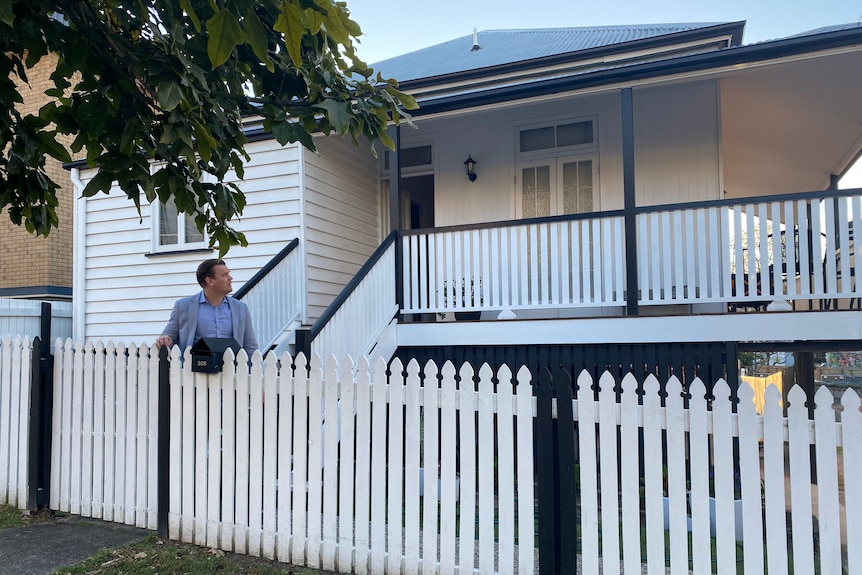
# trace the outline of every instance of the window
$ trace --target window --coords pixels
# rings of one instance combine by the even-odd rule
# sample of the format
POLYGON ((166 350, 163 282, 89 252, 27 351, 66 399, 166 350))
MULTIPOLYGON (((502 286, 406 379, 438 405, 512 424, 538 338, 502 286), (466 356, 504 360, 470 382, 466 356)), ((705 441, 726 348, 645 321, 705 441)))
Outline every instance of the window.
MULTIPOLYGON (((411 168, 429 168, 433 166, 432 144, 426 144, 417 146, 401 148, 400 153, 402 170, 408 170, 411 168)), ((391 155, 389 150, 385 150, 383 156, 383 171, 388 172, 390 168, 390 163, 391 155)))
POLYGON ((517 217, 528 218, 592 212, 598 210, 598 154, 596 134, 596 119, 563 120, 549 124, 518 128, 516 133, 518 162, 516 166, 516 195, 517 217))
POLYGON ((519 152, 524 153, 582 146, 591 146, 595 144, 594 121, 590 120, 581 121, 534 128, 523 129, 519 130, 519 152))
POLYGON ((585 213, 595 211, 594 196, 597 180, 595 159, 591 157, 567 157, 547 159, 519 164, 517 172, 519 181, 517 202, 519 207, 519 217, 528 218, 567 214, 585 213))
POLYGON ((201 248, 206 247, 206 239, 204 234, 198 231, 193 218, 179 212, 172 198, 166 205, 154 201, 153 208, 154 232, 154 251, 169 251, 201 248))

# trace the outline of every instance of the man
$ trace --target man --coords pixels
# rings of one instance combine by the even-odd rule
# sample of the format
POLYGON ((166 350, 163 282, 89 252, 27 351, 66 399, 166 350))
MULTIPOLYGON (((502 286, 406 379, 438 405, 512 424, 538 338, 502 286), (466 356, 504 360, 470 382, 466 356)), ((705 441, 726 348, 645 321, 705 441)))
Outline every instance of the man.
POLYGON ((227 295, 232 291, 232 278, 225 262, 220 259, 207 259, 199 265, 196 272, 197 280, 203 290, 197 294, 180 299, 175 303, 168 322, 161 335, 155 342, 157 347, 164 345, 170 347, 177 343, 183 351, 203 337, 233 337, 250 357, 258 347, 247 305, 227 295))

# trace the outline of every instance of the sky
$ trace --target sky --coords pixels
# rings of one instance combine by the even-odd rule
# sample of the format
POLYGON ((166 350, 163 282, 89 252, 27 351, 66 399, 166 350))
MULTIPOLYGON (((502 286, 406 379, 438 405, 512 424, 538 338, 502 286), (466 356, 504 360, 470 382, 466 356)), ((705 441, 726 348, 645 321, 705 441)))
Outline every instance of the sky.
MULTIPOLYGON (((750 43, 783 37, 830 25, 862 22, 862 0, 730 0, 706 2, 686 2, 679 0, 626 0, 582 2, 575 0, 544 0, 528 3, 510 0, 359 0, 346 0, 353 20, 357 22, 363 31, 358 48, 358 55, 369 64, 471 34, 474 28, 480 30, 596 26, 661 23, 723 22, 746 21, 743 43, 750 43)), ((842 187, 862 187, 862 162, 857 162, 853 176, 845 176, 842 187)))
POLYGON ((858 0, 730 0, 706 2, 685 2, 678 0, 628 0, 581 2, 574 0, 543 0, 536 3, 510 0, 346 0, 354 21, 363 29, 363 35, 360 39, 359 54, 366 62, 372 63, 473 33, 473 27, 479 30, 594 26, 655 23, 727 22, 746 20, 744 42, 748 43, 786 36, 828 25, 858 22, 862 19, 862 3, 858 0))

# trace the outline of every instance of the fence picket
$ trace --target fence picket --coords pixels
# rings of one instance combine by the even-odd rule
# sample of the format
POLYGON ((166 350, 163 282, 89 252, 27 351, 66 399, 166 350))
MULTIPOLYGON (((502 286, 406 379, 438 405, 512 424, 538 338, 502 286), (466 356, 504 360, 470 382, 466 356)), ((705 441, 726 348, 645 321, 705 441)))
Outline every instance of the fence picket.
POLYGON ((769 551, 767 557, 767 570, 769 574, 787 575, 787 547, 785 505, 784 448, 782 412, 779 402, 780 394, 776 386, 768 386, 764 394, 765 400, 763 411, 764 425, 763 455, 766 535, 766 544, 769 551))
POLYGON ((643 438, 644 498, 646 541, 646 562, 649 575, 665 572, 665 545, 663 527, 663 506, 661 497, 663 481, 662 464, 662 412, 659 393, 659 383, 655 376, 650 373, 643 385, 643 438))
MULTIPOLYGON (((183 379, 181 374, 179 346, 175 346, 169 351, 170 361, 170 430, 171 438, 170 445, 169 502, 168 533, 170 538, 174 540, 182 540, 181 525, 184 484, 183 479, 184 463, 186 459, 184 430, 186 413, 183 403, 183 379)), ((110 365, 113 360, 112 348, 114 344, 109 344, 109 351, 106 364, 106 372, 110 373, 110 365)), ((113 393, 113 385, 106 384, 106 404, 113 393)), ((112 422, 113 418, 106 409, 106 422, 112 422)), ((112 403, 108 403, 107 408, 111 409, 112 403)), ((106 459, 106 469, 108 464, 106 459)), ((106 452, 108 448, 106 443, 106 452)))
MULTIPOLYGON (((237 553, 249 553, 249 531, 251 507, 249 503, 250 435, 250 390, 255 384, 249 376, 248 370, 240 369, 236 375, 235 380, 236 428, 235 451, 236 455, 235 504, 234 512, 235 522, 233 533, 233 545, 237 553)), ((188 354, 185 362, 189 361, 188 354)))
MULTIPOLYGON (((477 435, 478 487, 478 512, 479 516, 478 533, 478 549, 479 553, 478 562, 480 573, 491 573, 495 572, 494 531, 495 504, 494 499, 494 449, 493 408, 494 402, 492 381, 488 378, 479 380, 477 401, 479 408, 477 435)), ((452 363, 447 361, 445 367, 450 367, 452 363)))
POLYGON ((596 441, 595 428, 596 416, 593 398, 592 379, 586 371, 582 371, 577 378, 577 409, 573 412, 578 421, 577 446, 577 453, 586 457, 580 458, 579 493, 581 500, 581 520, 582 536, 581 541, 582 569, 589 573, 598 572, 598 555, 599 541, 598 536, 599 522, 597 493, 598 489, 596 459, 585 455, 596 454, 596 441))
POLYGON ((721 379, 713 387, 714 402, 712 411, 713 425, 713 459, 714 463, 711 474, 714 479, 715 514, 716 564, 719 575, 735 573, 735 546, 734 483, 733 438, 730 389, 725 380, 721 379))
POLYGON ((229 372, 223 372, 219 378, 221 399, 219 407, 222 430, 221 439, 221 464, 220 511, 219 538, 221 548, 228 551, 233 551, 235 547, 234 538, 234 527, 237 523, 236 516, 236 498, 237 448, 236 444, 237 430, 236 382, 229 372))
MULTIPOLYGON (((440 502, 439 535, 439 573, 453 573, 455 568, 456 508, 457 487, 456 482, 456 413, 457 409, 456 398, 455 366, 447 362, 442 370, 443 374, 440 397, 440 453, 439 457, 440 485, 438 497, 440 502)), ((472 370, 469 365, 464 365, 461 371, 462 378, 466 377, 472 380, 472 370)), ((400 572, 393 568, 389 572, 400 572)), ((394 546, 390 542, 390 550, 394 546)), ((401 549, 399 544, 395 549, 401 549)))
MULTIPOLYGON (((363 357, 359 361, 356 378, 356 428, 355 481, 356 516, 354 530, 354 571, 358 574, 364 574, 369 572, 370 539, 369 534, 370 506, 371 502, 370 491, 371 437, 371 411, 370 366, 367 359, 363 357)), ((418 416, 415 421, 419 422, 418 416)))
POLYGON ((687 495, 685 482, 686 474, 685 413, 683 406, 683 387, 680 379, 673 375, 666 384, 666 401, 665 420, 667 451, 667 465, 666 486, 667 505, 665 509, 665 529, 669 528, 669 549, 670 569, 672 575, 688 573, 688 547, 686 501, 687 495))
POLYGON ((623 567, 625 573, 635 573, 641 570, 640 523, 639 469, 638 436, 639 423, 638 410, 637 381, 630 371, 623 378, 621 385, 620 428, 621 454, 620 478, 621 486, 623 567))
POLYGON ((746 575, 764 574, 764 550, 761 487, 758 418, 754 401, 755 395, 754 389, 747 383, 742 383, 738 389, 739 401, 737 411, 738 415, 740 471, 740 485, 742 490, 743 508, 742 526, 743 530, 743 557, 746 575))
POLYGON ((422 575, 437 574, 437 531, 436 527, 438 523, 438 436, 439 431, 438 402, 438 370, 433 361, 429 361, 424 368, 425 375, 423 393, 423 406, 422 415, 424 422, 423 428, 422 463, 422 495, 423 499, 422 538, 422 575))
MULTIPOLYGON (((278 503, 276 495, 277 487, 277 473, 276 468, 279 445, 279 437, 277 425, 278 409, 278 390, 277 367, 275 361, 270 361, 265 364, 263 377, 264 381, 263 392, 261 400, 263 404, 263 440, 260 447, 263 462, 261 483, 262 487, 262 555, 267 558, 276 559, 277 507, 278 503)), ((244 349, 238 352, 237 362, 239 371, 249 362, 244 349)), ((261 360, 259 352, 255 352, 252 364, 258 364, 261 360)))
MULTIPOLYGON (((514 458, 508 454, 517 455, 514 438, 514 418, 512 385, 510 376, 508 379, 499 379, 497 386, 497 441, 499 521, 498 540, 498 573, 514 573, 515 511, 514 458)), ((491 380, 494 374, 486 362, 479 371, 480 380, 491 380)), ((462 366, 461 386, 465 385, 465 370, 462 366)), ((472 386, 472 380, 468 385, 472 386)))
MULTIPOLYGON (((420 367, 416 359, 411 359, 406 368, 405 417, 405 424, 404 497, 404 559, 403 563, 405 575, 418 575, 420 559, 420 512, 419 479, 421 434, 420 427, 421 418, 420 397, 420 367)), ((393 374, 402 364, 397 359, 392 365, 393 374)), ((465 520, 462 515, 462 527, 465 520)))
POLYGON ((707 392, 706 387, 700 378, 695 378, 689 387, 691 397, 689 401, 689 446, 691 491, 690 497, 692 532, 692 552, 691 556, 693 572, 697 574, 712 573, 712 560, 710 547, 709 508, 709 486, 708 482, 709 468, 709 426, 707 406, 707 392))
POLYGON ((808 411, 805 393, 800 387, 794 386, 788 393, 789 464, 791 477, 795 479, 790 484, 792 513, 791 518, 793 562, 793 573, 814 573, 814 559, 811 493, 811 470, 808 411))
MULTIPOLYGON (((517 459, 518 571, 519 575, 529 575, 534 573, 535 529, 534 508, 534 496, 533 433, 533 405, 529 371, 522 365, 517 374, 516 402, 517 430, 517 459)), ((511 381, 511 374, 509 368, 505 366, 498 371, 498 377, 503 381, 511 381)), ((462 497, 474 490, 462 490, 462 497)), ((465 573, 472 573, 472 569, 464 569, 465 573)))
POLYGON ((599 429, 599 440, 601 508, 601 536, 603 572, 610 573, 619 569, 620 561, 619 519, 617 462, 619 456, 617 448, 616 404, 615 379, 609 372, 604 372, 599 381, 599 400, 598 411, 600 424, 599 429))
MULTIPOLYGON (((845 496, 845 513, 847 541, 862 541, 862 490, 853 488, 847 489, 846 486, 857 486, 862 485, 862 405, 856 391, 852 389, 847 389, 841 398, 842 412, 842 441, 844 472, 845 496)), ((847 556, 848 573, 862 573, 862 545, 854 544, 847 547, 847 556)))
POLYGON ((404 509, 403 476, 404 417, 404 388, 400 380, 400 362, 393 362, 392 372, 399 375, 389 380, 388 419, 388 436, 389 440, 388 459, 388 493, 387 497, 388 505, 387 529, 388 543, 387 572, 396 573, 402 572, 403 518, 402 510, 404 509))
POLYGON ((841 563, 841 549, 840 514, 838 484, 837 449, 829 449, 829 443, 835 441, 837 433, 833 403, 834 399, 831 390, 823 385, 815 394, 815 445, 820 446, 816 450, 817 501, 818 515, 820 567, 821 573, 840 573, 842 568, 841 563))
POLYGON ((324 424, 322 398, 323 390, 321 358, 315 355, 309 361, 310 366, 308 392, 308 413, 307 496, 307 506, 308 510, 307 523, 307 565, 316 568, 320 568, 321 536, 322 491, 323 439, 322 428, 324 424))
MULTIPOLYGON (((371 520, 370 539, 372 551, 370 558, 370 573, 384 573, 386 567, 385 562, 386 556, 382 553, 373 553, 374 550, 386 549, 386 449, 385 440, 381 440, 372 445, 371 454, 371 494, 370 498, 371 506, 370 516, 371 520)), ((373 365, 373 384, 371 388, 372 407, 371 436, 377 438, 385 438, 387 431, 386 423, 387 405, 387 387, 385 374, 386 370, 385 362, 381 358, 373 365)))
MULTIPOLYGON (((339 429, 338 366, 334 357, 330 356, 326 363, 326 370, 323 385, 324 409, 325 411, 322 448, 323 452, 323 472, 322 495, 323 512, 322 517, 322 542, 321 551, 323 569, 333 570, 335 566, 337 547, 338 491, 338 465, 339 429)), ((271 443, 275 446, 275 436, 271 443)), ((273 365, 273 383, 275 374, 273 365)))
MULTIPOLYGON (((207 414, 203 423, 208 428, 207 440, 206 505, 207 509, 206 532, 205 537, 206 545, 211 548, 219 548, 220 540, 220 525, 223 519, 222 514, 221 498, 223 471, 222 457, 224 452, 222 441, 223 422, 222 418, 223 390, 226 386, 224 380, 230 379, 230 372, 223 372, 214 376, 205 378, 207 393, 207 414)), ((233 361, 233 350, 228 350, 224 355, 224 360, 229 366, 233 361)))
MULTIPOLYGON (((472 372, 465 363, 461 371, 461 381, 459 389, 460 439, 460 450, 459 457, 462 485, 475 485, 476 477, 476 427, 477 423, 476 416, 477 411, 475 385, 471 377, 472 372)), ((462 489, 460 493, 459 506, 460 511, 459 540, 459 557, 458 564, 460 573, 471 573, 475 567, 475 543, 477 519, 475 489, 462 489)), ((502 381, 503 375, 499 375, 502 381)))
POLYGON ((13 350, 11 339, 8 335, 3 337, 2 344, 2 353, 0 353, 0 502, 14 505, 18 504, 17 498, 10 497, 10 493, 14 493, 14 486, 12 480, 11 465, 8 464, 14 456, 15 450, 20 449, 20 442, 13 442, 11 427, 12 423, 18 414, 14 414, 11 401, 12 387, 19 383, 13 379, 11 364, 13 350))
MULTIPOLYGON (((280 362, 282 366, 281 376, 277 390, 278 412, 278 443, 277 494, 278 501, 276 542, 277 546, 277 560, 284 562, 291 562, 290 550, 292 535, 291 529, 292 505, 292 451, 293 413, 295 398, 293 382, 292 359, 286 351, 281 357, 280 362)), ((268 354, 267 362, 275 363, 275 358, 273 354, 268 354)))

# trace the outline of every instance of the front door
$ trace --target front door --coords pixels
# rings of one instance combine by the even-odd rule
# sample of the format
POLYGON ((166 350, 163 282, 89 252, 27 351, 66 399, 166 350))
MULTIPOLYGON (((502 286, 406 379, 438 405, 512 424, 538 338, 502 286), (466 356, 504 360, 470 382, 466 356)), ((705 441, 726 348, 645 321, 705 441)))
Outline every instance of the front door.
POLYGON ((598 163, 596 155, 586 155, 532 160, 518 163, 516 167, 517 189, 516 205, 518 218, 529 218, 598 211, 598 163))

